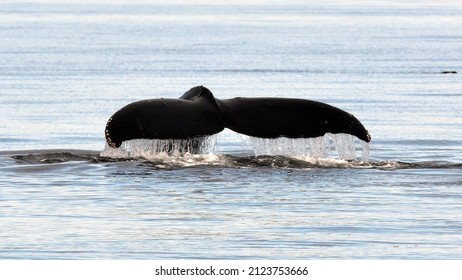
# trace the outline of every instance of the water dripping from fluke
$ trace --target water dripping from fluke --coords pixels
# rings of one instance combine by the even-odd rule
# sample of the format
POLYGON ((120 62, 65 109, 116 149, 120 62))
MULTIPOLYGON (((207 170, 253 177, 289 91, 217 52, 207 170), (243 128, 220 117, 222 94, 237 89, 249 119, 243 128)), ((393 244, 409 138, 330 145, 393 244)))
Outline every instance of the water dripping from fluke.
POLYGON ((113 148, 106 144, 105 148, 100 155, 104 157, 115 158, 143 158, 148 159, 153 157, 157 159, 160 157, 180 157, 185 155, 209 153, 213 151, 216 145, 216 135, 209 136, 199 137, 188 139, 135 139, 122 142, 122 145, 118 148, 113 148))
POLYGON ((268 139, 269 138, 243 137, 243 139, 254 151, 255 156, 281 156, 301 158, 326 159, 337 159, 351 161, 358 161, 369 162, 369 143, 361 140, 356 137, 349 134, 334 134, 328 133, 323 136, 314 138, 289 138, 283 137, 268 139), (361 151, 359 156, 357 151, 361 151))
POLYGON ((108 144, 99 156, 103 157, 121 160, 134 159, 146 162, 160 162, 169 166, 176 166, 180 167, 206 165, 218 165, 232 167, 248 167, 257 166, 307 168, 315 166, 324 167, 347 167, 354 163, 363 165, 369 162, 369 144, 349 134, 327 134, 321 137, 311 138, 291 138, 281 137, 272 139, 242 136, 243 140, 253 149, 254 155, 249 157, 241 157, 230 155, 213 154, 216 147, 217 135, 187 139, 137 139, 124 141, 119 148, 112 148, 108 144), (361 151, 360 156, 357 151, 361 151))

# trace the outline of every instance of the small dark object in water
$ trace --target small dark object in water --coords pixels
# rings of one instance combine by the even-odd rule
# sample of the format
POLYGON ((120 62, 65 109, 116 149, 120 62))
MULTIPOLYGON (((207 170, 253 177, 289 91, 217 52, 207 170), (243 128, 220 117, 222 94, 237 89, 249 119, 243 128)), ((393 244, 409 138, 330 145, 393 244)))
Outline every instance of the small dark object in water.
POLYGON ((441 74, 457 74, 457 71, 442 71, 441 74))

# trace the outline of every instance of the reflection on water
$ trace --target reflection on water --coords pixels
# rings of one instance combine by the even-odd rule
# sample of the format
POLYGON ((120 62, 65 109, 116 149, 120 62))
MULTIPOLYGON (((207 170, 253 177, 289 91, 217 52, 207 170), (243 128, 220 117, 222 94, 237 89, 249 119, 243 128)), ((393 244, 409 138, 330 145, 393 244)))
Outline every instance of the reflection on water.
POLYGON ((0 232, 1 242, 0 257, 7 258, 247 258, 428 258, 431 250, 431 258, 448 258, 461 255, 460 188, 460 165, 449 168, 435 168, 422 172, 423 165, 405 169, 332 167, 298 168, 298 163, 290 166, 288 157, 250 157, 222 156, 228 165, 202 165, 169 169, 159 169, 158 164, 133 160, 106 161, 95 152, 90 154, 75 152, 75 159, 72 152, 61 152, 61 161, 46 163, 41 160, 48 157, 59 158, 55 152, 43 153, 38 151, 29 155, 8 155, 17 162, 1 170, 8 182, 0 184, 1 223, 8 229, 0 232), (42 168, 25 172, 21 168, 30 168, 34 166, 42 168), (284 160, 288 166, 276 163, 284 160))

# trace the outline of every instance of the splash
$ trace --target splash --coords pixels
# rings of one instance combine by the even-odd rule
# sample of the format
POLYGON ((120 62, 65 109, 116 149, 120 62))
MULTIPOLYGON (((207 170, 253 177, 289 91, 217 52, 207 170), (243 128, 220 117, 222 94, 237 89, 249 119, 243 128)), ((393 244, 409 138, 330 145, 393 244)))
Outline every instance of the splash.
POLYGON ((273 156, 276 155, 292 157, 330 158, 338 158, 342 160, 354 160, 369 161, 369 144, 349 134, 332 134, 328 133, 323 136, 314 138, 291 138, 281 137, 272 139, 251 137, 246 137, 242 139, 252 147, 256 156, 267 155, 273 156), (358 150, 361 150, 361 156, 356 155, 358 150))
POLYGON ((107 145, 100 155, 104 157, 117 158, 134 158, 157 159, 167 157, 181 157, 196 154, 203 154, 208 153, 214 149, 216 145, 216 135, 200 137, 189 139, 137 139, 125 141, 122 144, 119 148, 113 148, 107 145))

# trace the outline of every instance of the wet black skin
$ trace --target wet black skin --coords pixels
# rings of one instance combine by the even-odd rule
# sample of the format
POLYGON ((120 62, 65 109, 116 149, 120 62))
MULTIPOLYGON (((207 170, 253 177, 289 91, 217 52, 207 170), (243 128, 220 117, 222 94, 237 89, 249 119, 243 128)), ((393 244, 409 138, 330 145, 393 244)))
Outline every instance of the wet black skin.
POLYGON ((267 138, 287 137, 292 138, 308 138, 321 136, 327 133, 345 133, 353 135, 367 142, 371 140, 370 135, 361 123, 351 114, 333 106, 320 102, 302 99, 276 98, 250 98, 216 99, 208 89, 202 86, 197 86, 188 91, 178 99, 158 99, 142 100, 129 104, 118 111, 110 118, 106 126, 106 141, 110 147, 119 147, 123 141, 134 139, 191 139, 218 133, 226 127, 236 132, 256 137, 267 138))
POLYGON ((184 98, 176 99, 154 99, 138 101, 127 105, 115 113, 107 122, 105 133, 108 145, 115 148, 120 146, 123 141, 134 139, 190 139, 214 134, 218 133, 224 129, 224 125, 221 112, 218 107, 212 94, 209 90, 204 87, 196 87, 183 94, 184 98))
POLYGON ((369 142, 371 139, 367 131, 357 118, 349 113, 330 105, 320 102, 302 99, 274 98, 233 98, 235 99, 217 100, 222 111, 226 127, 236 132, 251 136, 263 138, 275 138, 279 137, 296 138, 309 138, 322 136, 327 133, 345 133, 357 136, 359 139, 369 142))

